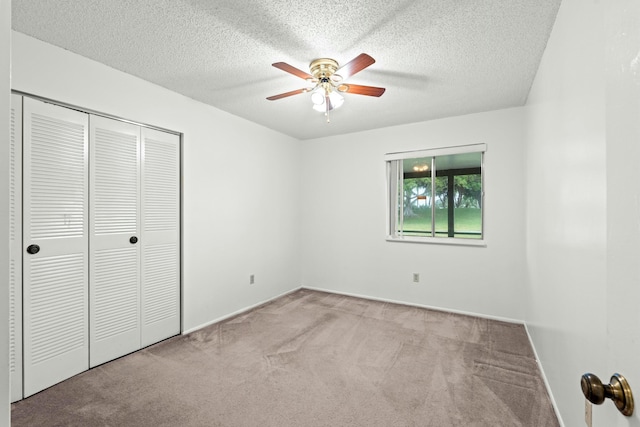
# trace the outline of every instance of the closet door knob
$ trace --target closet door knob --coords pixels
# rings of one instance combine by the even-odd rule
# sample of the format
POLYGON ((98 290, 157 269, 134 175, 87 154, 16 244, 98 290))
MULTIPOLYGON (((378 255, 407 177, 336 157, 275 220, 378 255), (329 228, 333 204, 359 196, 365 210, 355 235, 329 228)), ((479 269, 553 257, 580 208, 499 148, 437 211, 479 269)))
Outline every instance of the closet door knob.
POLYGON ((35 244, 31 244, 33 245, 29 245, 26 250, 28 254, 37 254, 40 250, 40 249, 39 245, 35 244))
POLYGON ((132 236, 131 238, 130 236, 129 242, 132 244, 136 244, 138 242, 138 238, 136 236, 132 236))

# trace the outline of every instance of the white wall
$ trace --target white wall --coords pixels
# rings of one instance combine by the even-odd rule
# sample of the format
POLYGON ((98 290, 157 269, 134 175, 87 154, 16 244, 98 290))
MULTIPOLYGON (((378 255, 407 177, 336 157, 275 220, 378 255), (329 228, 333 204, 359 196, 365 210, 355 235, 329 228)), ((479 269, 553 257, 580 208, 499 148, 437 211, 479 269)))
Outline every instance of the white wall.
POLYGON ((297 172, 299 149, 296 140, 103 65, 19 33, 13 32, 13 89, 26 92, 132 120, 183 132, 183 267, 184 329, 189 330, 300 286, 298 223, 299 218, 295 196, 299 191, 297 172), (249 274, 256 274, 256 284, 249 286, 249 274))
POLYGON ((10 422, 10 413, 9 398, 10 394, 9 375, 9 243, 9 177, 10 165, 9 161, 10 109, 10 70, 11 4, 10 0, 0 0, 0 85, 6 88, 2 90, 2 100, 0 104, 0 115, 3 119, 0 123, 0 141, 4 141, 0 146, 0 201, 0 243, 0 311, 0 426, 8 426, 10 422))
POLYGON ((522 110, 518 108, 444 119, 302 142, 302 198, 303 286, 313 287, 511 319, 523 319, 524 315, 521 296, 524 288, 524 202, 522 110), (485 159, 485 233, 487 248, 392 242, 386 241, 386 184, 385 153, 465 144, 486 143, 488 147, 485 159), (411 283, 413 272, 421 273, 420 284, 411 283))
MULTIPOLYGON (((607 156, 605 132, 605 103, 603 1, 563 0, 526 106, 526 192, 527 196, 526 227, 528 277, 526 298, 528 327, 566 426, 576 426, 584 424, 583 399, 579 385, 580 376, 586 372, 593 372, 608 380, 606 369, 607 228, 607 156)), ((594 407, 596 419, 601 410, 594 407)))

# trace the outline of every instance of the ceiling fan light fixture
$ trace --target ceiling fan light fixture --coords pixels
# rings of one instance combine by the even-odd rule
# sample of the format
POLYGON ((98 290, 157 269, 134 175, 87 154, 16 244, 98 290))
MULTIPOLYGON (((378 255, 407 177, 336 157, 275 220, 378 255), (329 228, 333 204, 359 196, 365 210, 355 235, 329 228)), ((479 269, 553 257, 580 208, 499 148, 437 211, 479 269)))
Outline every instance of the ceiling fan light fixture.
POLYGON ((344 102, 344 97, 338 93, 333 91, 329 93, 329 97, 331 104, 335 110, 336 109, 339 108, 344 102))
POLYGON ((320 105, 324 104, 325 100, 324 101, 325 95, 320 91, 314 91, 311 96, 311 99, 314 105, 320 105))
POLYGON ((322 104, 314 104, 312 108, 313 108, 313 110, 323 113, 326 113, 326 107, 322 104))
POLYGON ((379 97, 385 92, 385 88, 353 84, 344 84, 343 81, 373 64, 375 60, 367 54, 363 53, 340 67, 337 61, 330 58, 318 58, 312 61, 309 66, 310 74, 283 62, 276 62, 271 65, 302 79, 315 86, 291 91, 268 97, 267 100, 276 100, 302 93, 312 92, 311 97, 314 110, 325 113, 328 123, 330 111, 341 107, 344 102, 343 93, 379 97))
POLYGON ((311 99, 313 104, 312 108, 316 111, 326 113, 327 109, 325 98, 325 90, 314 90, 311 96, 311 99))
POLYGON ((326 97, 328 96, 330 104, 330 109, 336 109, 342 106, 344 102, 344 97, 338 93, 334 91, 324 90, 326 91, 318 91, 320 90, 312 92, 311 98, 313 105, 313 109, 318 112, 327 113, 326 102, 326 97))

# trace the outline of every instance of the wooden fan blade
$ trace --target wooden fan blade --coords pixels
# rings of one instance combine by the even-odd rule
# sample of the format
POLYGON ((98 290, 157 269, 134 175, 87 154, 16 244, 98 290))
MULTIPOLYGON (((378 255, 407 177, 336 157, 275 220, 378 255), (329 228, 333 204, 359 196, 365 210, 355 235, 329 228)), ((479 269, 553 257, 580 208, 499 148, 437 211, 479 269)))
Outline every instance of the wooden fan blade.
POLYGON ((347 93, 363 95, 379 97, 385 92, 385 88, 369 86, 350 84, 342 84, 338 86, 338 92, 347 92, 347 93))
POLYGON ((363 53, 352 60, 338 69, 335 74, 341 75, 344 80, 351 76, 361 71, 376 62, 370 55, 363 53))
POLYGON ((300 78, 305 79, 313 79, 313 76, 301 70, 286 63, 282 62, 278 62, 271 65, 275 67, 291 74, 300 78))
POLYGON ((305 88, 306 89, 300 89, 272 96, 265 98, 268 100, 276 100, 295 95, 307 92, 310 90, 305 88))

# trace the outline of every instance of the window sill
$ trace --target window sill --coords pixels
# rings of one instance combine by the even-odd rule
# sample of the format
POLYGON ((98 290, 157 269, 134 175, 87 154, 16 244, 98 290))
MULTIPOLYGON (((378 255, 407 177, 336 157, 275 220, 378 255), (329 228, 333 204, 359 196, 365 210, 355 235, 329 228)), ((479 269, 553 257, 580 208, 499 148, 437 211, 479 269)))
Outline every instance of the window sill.
POLYGON ((458 246, 464 246, 487 247, 487 244, 485 240, 478 240, 449 238, 427 237, 409 237, 395 238, 387 236, 386 240, 390 242, 418 243, 425 244, 449 245, 458 246))

